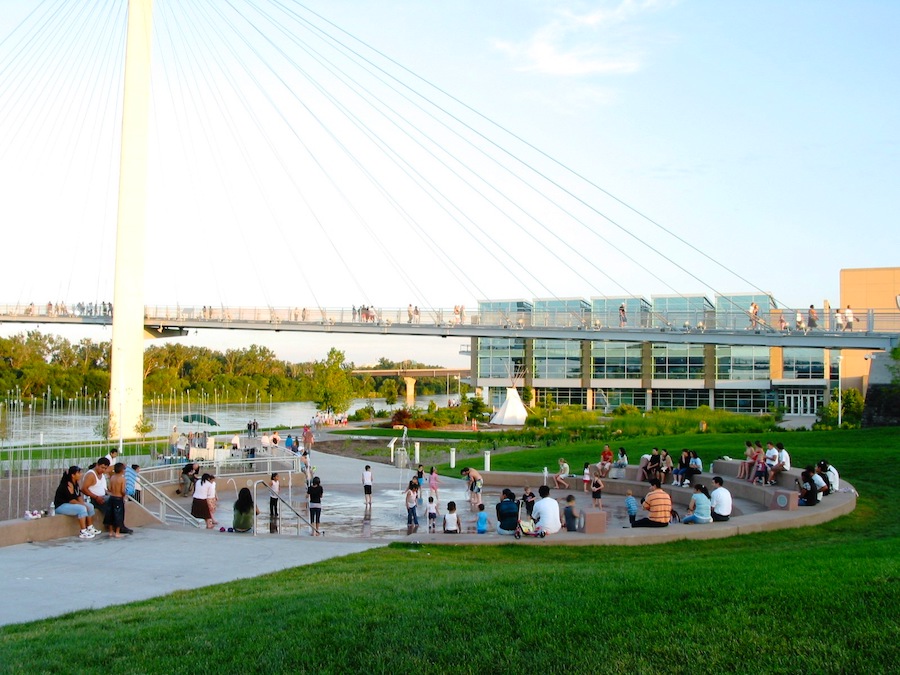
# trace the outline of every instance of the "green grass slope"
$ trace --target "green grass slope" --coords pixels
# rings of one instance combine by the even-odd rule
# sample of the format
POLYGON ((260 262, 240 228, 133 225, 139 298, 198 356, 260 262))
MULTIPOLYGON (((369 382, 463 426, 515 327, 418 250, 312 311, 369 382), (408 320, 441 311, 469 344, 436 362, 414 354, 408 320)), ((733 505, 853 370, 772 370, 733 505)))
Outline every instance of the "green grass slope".
MULTIPOLYGON (((896 672, 900 640, 900 526, 895 506, 900 496, 894 467, 900 444, 896 431, 867 430, 852 432, 778 434, 799 466, 827 456, 861 492, 856 512, 823 526, 710 541, 687 541, 643 547, 528 547, 510 543, 495 547, 394 546, 266 576, 117 607, 0 629, 0 672, 242 673, 423 673, 768 672, 803 673, 896 672)), ((642 439, 642 447, 697 448, 702 456, 737 455, 744 438, 712 435, 642 439)), ((497 457, 496 469, 532 469, 552 463, 561 450, 553 448, 497 457)), ((597 447, 566 448, 569 462, 597 460, 597 447)), ((80 578, 87 588, 95 579, 87 572, 80 578)), ((202 560, 185 560, 202 571, 202 560)))

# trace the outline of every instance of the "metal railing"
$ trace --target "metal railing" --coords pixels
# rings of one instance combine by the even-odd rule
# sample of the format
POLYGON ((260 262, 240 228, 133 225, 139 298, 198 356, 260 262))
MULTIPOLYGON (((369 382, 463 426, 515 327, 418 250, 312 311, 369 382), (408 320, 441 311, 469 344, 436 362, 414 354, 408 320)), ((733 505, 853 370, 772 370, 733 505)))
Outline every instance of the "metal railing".
MULTIPOLYGON (((280 503, 296 516, 297 520, 297 535, 300 535, 301 522, 313 529, 311 522, 307 519, 294 508, 291 502, 285 499, 279 494, 273 492, 270 485, 265 480, 257 480, 254 484, 254 490, 253 494, 254 502, 258 508, 257 488, 261 485, 265 486, 268 496, 277 498, 280 503)), ((259 513, 254 513, 254 522, 253 535, 256 537, 258 530, 259 513)), ((281 532, 282 524, 281 509, 279 509, 277 525, 278 531, 281 532)), ((324 535, 324 531, 320 529, 320 533, 324 535)))
POLYGON ((159 513, 154 513, 147 505, 142 502, 138 502, 132 499, 131 503, 137 505, 158 519, 165 524, 169 523, 170 511, 172 516, 179 519, 196 528, 200 528, 200 521, 193 516, 184 508, 155 485, 146 481, 141 481, 141 487, 142 493, 151 495, 157 502, 159 506, 159 513))
MULTIPOLYGON (((435 326, 497 326, 509 328, 563 328, 636 330, 651 328, 719 331, 756 330, 772 332, 806 330, 808 308, 786 308, 769 310, 752 319, 749 311, 745 309, 676 311, 661 312, 649 310, 628 317, 628 323, 621 327, 618 312, 611 310, 600 311, 563 309, 516 311, 511 312, 495 310, 476 311, 439 308, 420 309, 419 314, 411 320, 405 307, 371 307, 365 311, 355 308, 200 306, 145 306, 144 318, 147 323, 190 322, 272 324, 371 324, 388 326, 398 324, 423 324, 435 326), (796 316, 799 311, 804 329, 798 326, 796 316)), ((817 331, 838 332, 849 330, 868 332, 900 332, 900 312, 891 308, 854 308, 852 324, 839 324, 834 309, 816 308, 818 319, 817 331)), ((87 314, 70 305, 32 305, 19 303, 0 305, 0 317, 29 318, 40 320, 82 320, 89 323, 111 323, 111 314, 87 314)))

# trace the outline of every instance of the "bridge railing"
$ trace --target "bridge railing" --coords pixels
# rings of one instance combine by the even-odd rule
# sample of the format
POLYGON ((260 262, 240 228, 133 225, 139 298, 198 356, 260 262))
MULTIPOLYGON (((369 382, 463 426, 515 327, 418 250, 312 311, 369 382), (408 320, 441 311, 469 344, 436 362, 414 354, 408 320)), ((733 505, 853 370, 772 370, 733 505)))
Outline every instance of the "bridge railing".
MULTIPOLYGON (((778 309, 762 313, 754 320, 743 310, 716 311, 712 310, 656 312, 644 311, 636 315, 628 315, 624 326, 617 311, 565 310, 561 309, 506 312, 502 311, 470 311, 460 306, 453 308, 424 308, 411 315, 408 307, 274 307, 147 305, 144 310, 147 323, 170 323, 204 321, 219 323, 314 324, 373 324, 377 325, 416 324, 451 327, 463 325, 515 328, 549 328, 594 330, 605 329, 638 329, 728 331, 753 330, 768 332, 807 330, 808 308, 778 309)), ((56 304, 16 303, 0 305, 0 317, 15 318, 20 321, 33 317, 38 321, 71 320, 78 317, 108 323, 111 319, 109 306, 95 303, 56 304)), ((852 325, 838 318, 835 312, 817 308, 818 324, 815 330, 830 332, 846 331, 900 333, 900 311, 892 309, 854 309, 852 325)))

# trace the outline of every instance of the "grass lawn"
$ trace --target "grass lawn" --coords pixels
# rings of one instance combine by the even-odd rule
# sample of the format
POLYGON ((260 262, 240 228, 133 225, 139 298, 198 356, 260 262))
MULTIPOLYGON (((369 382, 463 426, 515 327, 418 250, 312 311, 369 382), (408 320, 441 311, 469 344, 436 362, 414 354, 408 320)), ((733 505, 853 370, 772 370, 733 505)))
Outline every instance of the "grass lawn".
MULTIPOLYGON (((896 672, 900 651, 900 525, 893 510, 900 496, 893 470, 900 444, 897 430, 774 434, 788 447, 797 466, 827 457, 861 493, 856 512, 822 526, 709 541, 689 541, 642 547, 526 547, 513 543, 495 547, 449 547, 398 545, 270 575, 107 609, 0 629, 0 672, 231 673, 235 672, 400 673, 406 670, 425 673, 760 672, 896 672)), ((697 448, 705 459, 723 454, 738 456, 744 438, 714 435, 641 439, 630 454, 651 446, 697 448)), ((496 457, 495 469, 533 469, 554 463, 561 450, 544 448, 496 457)), ((574 468, 600 455, 596 447, 567 447, 564 453, 574 468)), ((202 560, 185 551, 185 563, 202 572, 202 560)), ((88 593, 96 577, 87 570, 79 578, 88 593)))

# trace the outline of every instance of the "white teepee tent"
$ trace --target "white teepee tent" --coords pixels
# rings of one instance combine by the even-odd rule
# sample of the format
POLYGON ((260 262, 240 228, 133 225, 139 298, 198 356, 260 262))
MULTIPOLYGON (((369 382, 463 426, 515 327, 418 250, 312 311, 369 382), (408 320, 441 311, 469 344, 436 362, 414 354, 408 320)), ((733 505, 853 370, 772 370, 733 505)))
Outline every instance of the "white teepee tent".
POLYGON ((508 387, 506 390, 506 399, 500 408, 491 419, 491 424, 507 426, 519 426, 524 425, 527 417, 527 411, 515 387, 508 387))

